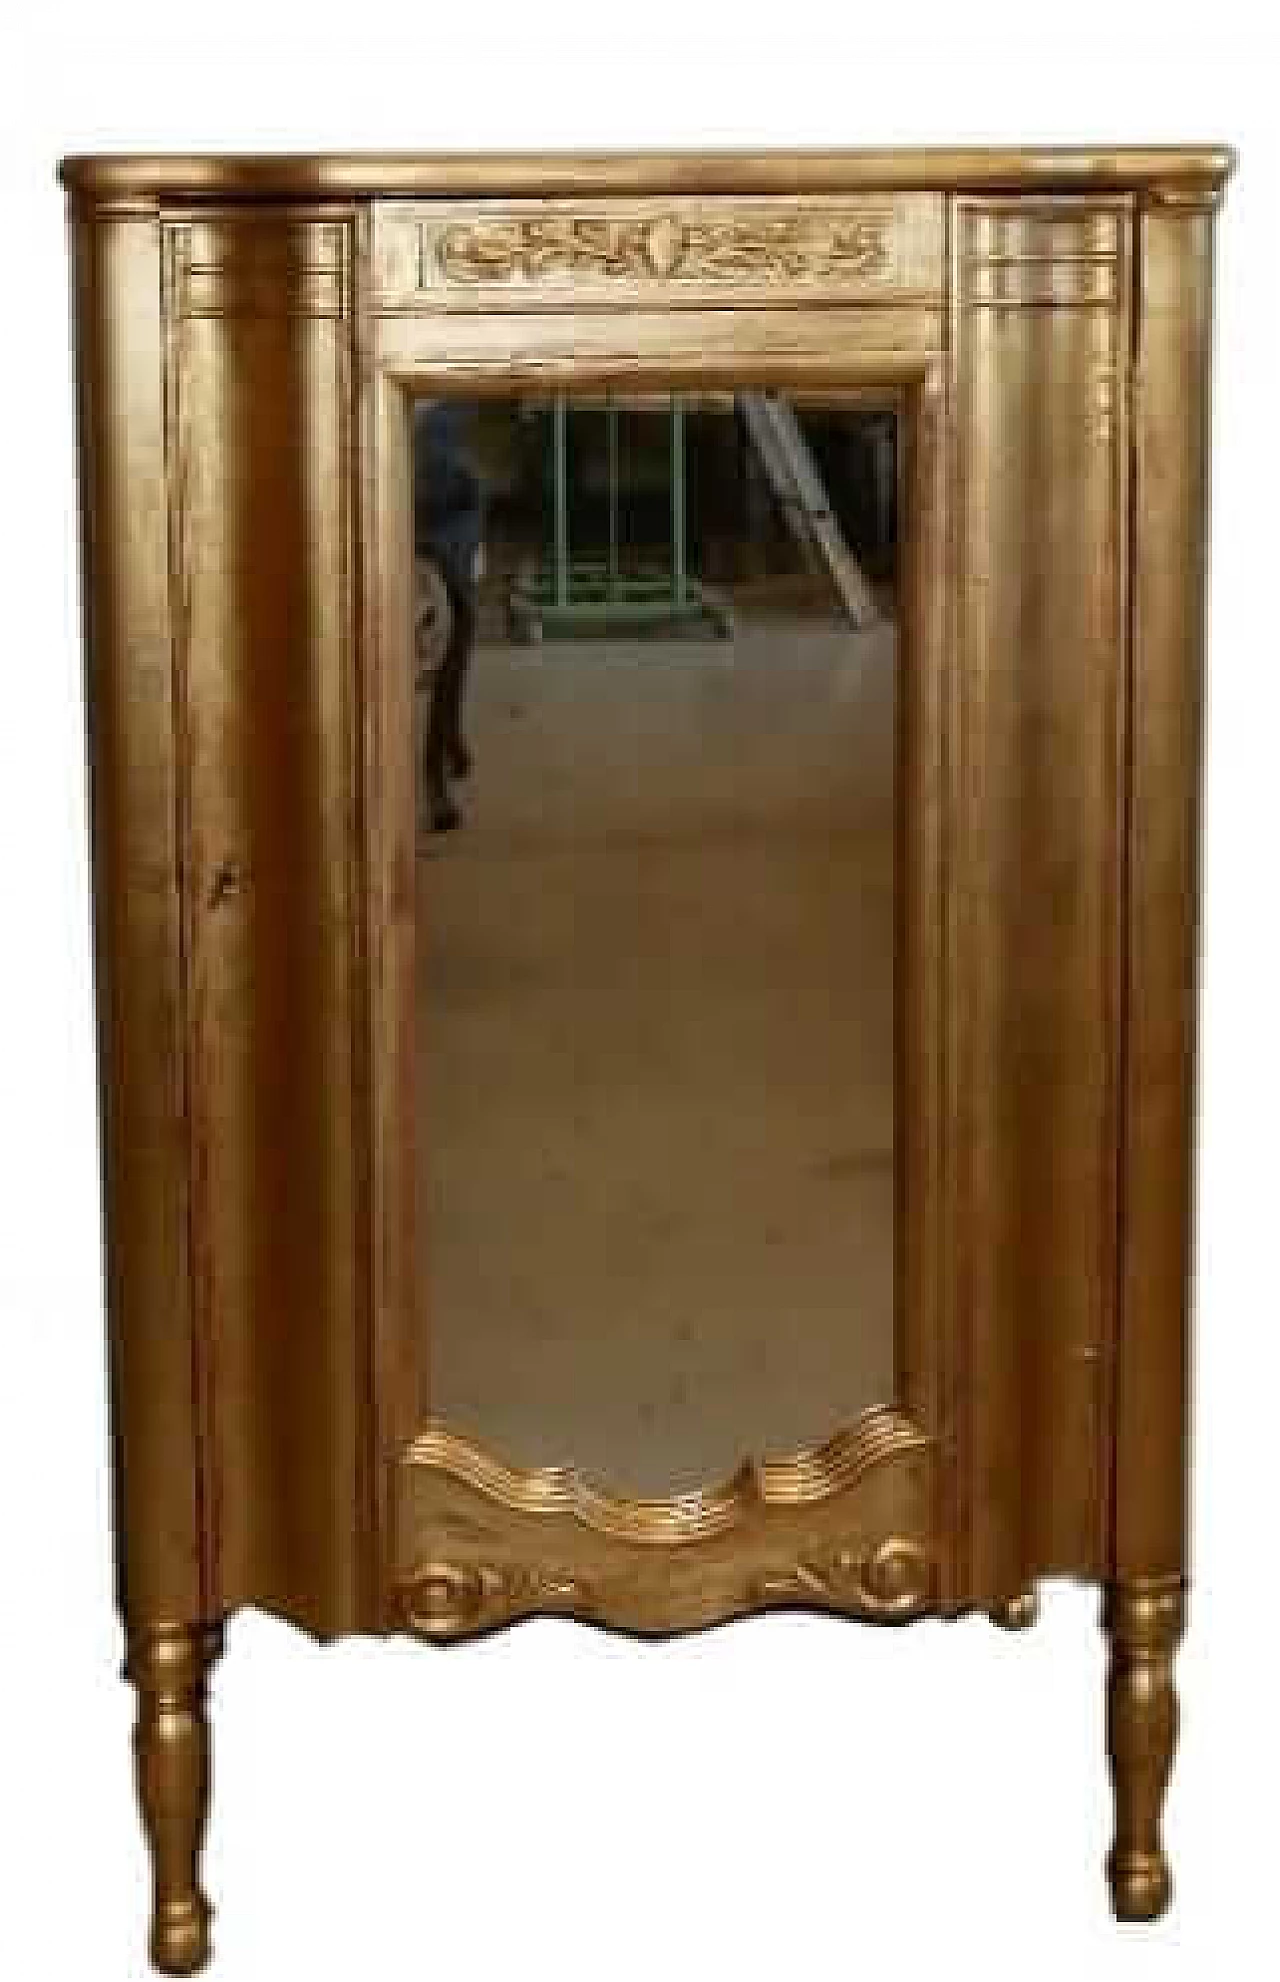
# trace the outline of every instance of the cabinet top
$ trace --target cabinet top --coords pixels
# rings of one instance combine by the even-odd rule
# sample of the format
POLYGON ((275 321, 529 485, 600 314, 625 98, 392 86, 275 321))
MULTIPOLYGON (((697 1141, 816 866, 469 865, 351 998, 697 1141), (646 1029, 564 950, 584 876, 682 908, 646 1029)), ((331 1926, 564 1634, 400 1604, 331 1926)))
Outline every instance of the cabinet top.
POLYGON ((58 176, 74 198, 90 204, 145 209, 161 202, 452 196, 456 197, 639 194, 799 194, 912 190, 1036 193, 1143 191, 1156 198, 1199 203, 1217 195, 1235 165, 1234 152, 1221 144, 1143 147, 1029 147, 920 149, 591 153, 102 154, 65 157, 58 176))

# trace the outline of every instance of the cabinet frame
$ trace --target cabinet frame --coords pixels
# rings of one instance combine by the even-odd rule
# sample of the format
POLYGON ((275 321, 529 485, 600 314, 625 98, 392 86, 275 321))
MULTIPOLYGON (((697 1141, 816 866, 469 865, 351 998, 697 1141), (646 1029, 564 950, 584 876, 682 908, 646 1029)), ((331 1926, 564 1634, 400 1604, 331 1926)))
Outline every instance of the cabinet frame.
POLYGON ((1185 1609, 1198 858, 1214 213, 1233 159, 1221 148, 689 156, 68 159, 61 170, 71 201, 109 1325, 120 1599, 139 1696, 139 1780, 156 1873, 154 1958, 186 1973, 209 1951, 196 1867, 206 1796, 205 1678, 228 1614, 253 1604, 325 1637, 406 1629, 446 1637, 547 1608, 655 1630, 785 1601, 892 1619, 981 1608, 1026 1623, 1036 1578, 1066 1573, 1106 1587, 1109 1741, 1118 1804, 1111 1897, 1122 1917, 1153 1917, 1170 1896, 1158 1822, 1176 1722, 1171 1667, 1185 1609), (911 1092, 900 1111, 899 1399, 844 1450, 706 1498, 701 1514, 730 1534, 728 1581, 711 1532, 676 1539, 670 1507, 538 1587, 525 1540, 561 1522, 579 1540, 617 1517, 559 1477, 480 1482, 512 1545, 511 1579, 439 1572, 417 1497, 458 1455, 426 1448, 414 1355, 406 1084, 413 897, 406 728, 406 410, 411 392, 521 383, 875 388, 895 398, 908 444, 907 684, 900 803, 910 804, 899 996, 911 1092), (620 1549, 708 1568, 675 1602, 642 1576, 604 1598, 594 1583, 620 1549), (817 1480, 838 1513, 826 1572, 801 1547, 817 1480))

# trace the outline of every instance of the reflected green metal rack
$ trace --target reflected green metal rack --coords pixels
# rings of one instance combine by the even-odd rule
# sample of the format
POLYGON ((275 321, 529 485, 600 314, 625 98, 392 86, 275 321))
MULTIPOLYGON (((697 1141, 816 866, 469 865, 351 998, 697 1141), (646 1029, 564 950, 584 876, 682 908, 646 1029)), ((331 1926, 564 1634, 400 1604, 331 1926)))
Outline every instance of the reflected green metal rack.
POLYGON ((686 419, 683 402, 673 394, 670 403, 670 565, 624 570, 621 547, 619 410, 612 398, 606 400, 608 547, 605 561, 574 561, 570 545, 568 399, 563 394, 555 396, 551 409, 551 458, 552 532, 550 560, 513 582, 507 602, 512 635, 531 642, 541 639, 667 629, 683 632, 704 629, 721 638, 733 638, 734 624, 731 608, 690 574, 688 557, 686 419))

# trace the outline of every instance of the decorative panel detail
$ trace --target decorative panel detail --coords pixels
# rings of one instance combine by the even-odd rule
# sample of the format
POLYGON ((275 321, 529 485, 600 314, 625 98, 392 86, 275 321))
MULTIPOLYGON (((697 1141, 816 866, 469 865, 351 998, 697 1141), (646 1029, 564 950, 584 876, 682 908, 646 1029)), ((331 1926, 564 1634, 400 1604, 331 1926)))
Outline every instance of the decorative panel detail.
POLYGON ((233 229, 211 219, 170 228, 174 311, 179 318, 278 316, 296 315, 308 318, 342 318, 347 312, 347 227, 340 222, 272 222, 240 220, 233 229))
POLYGON ((883 301, 937 297, 943 291, 943 219, 941 199, 931 195, 888 195, 879 199, 640 200, 625 202, 434 203, 429 207, 388 201, 374 207, 375 307, 385 312, 430 309, 619 305, 641 296, 647 307, 727 299, 791 304, 812 299, 883 301))
POLYGON ((776 1606, 817 1607, 882 1622, 903 1622, 935 1607, 938 1547, 932 1534, 933 1450, 930 1439, 892 1409, 880 1407, 821 1446, 786 1460, 744 1463, 732 1479, 717 1487, 659 1500, 627 1499, 591 1486, 569 1469, 513 1469, 440 1424, 416 1438, 401 1469, 401 1566, 397 1576, 399 1622, 416 1635, 436 1639, 457 1638, 533 1614, 563 1614, 644 1632, 668 1632, 776 1606))
POLYGON ((1117 210, 1090 206, 1075 214, 1059 207, 1039 208, 1021 202, 1014 206, 961 208, 959 300, 969 307, 1003 310, 1036 307, 1115 309, 1120 297, 1122 218, 1117 210))

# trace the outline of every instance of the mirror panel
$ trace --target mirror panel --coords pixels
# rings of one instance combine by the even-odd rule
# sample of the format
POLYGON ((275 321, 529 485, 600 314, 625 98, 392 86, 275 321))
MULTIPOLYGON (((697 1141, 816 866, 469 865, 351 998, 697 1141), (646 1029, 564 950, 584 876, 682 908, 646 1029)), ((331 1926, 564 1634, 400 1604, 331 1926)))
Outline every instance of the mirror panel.
POLYGON ((894 1119, 897 424, 893 411, 748 393, 419 401, 413 406, 417 752, 418 1214, 431 1415, 513 1466, 568 1464, 616 1492, 655 1498, 721 1481, 749 1454, 783 1456, 816 1444, 895 1392, 894 1119))

